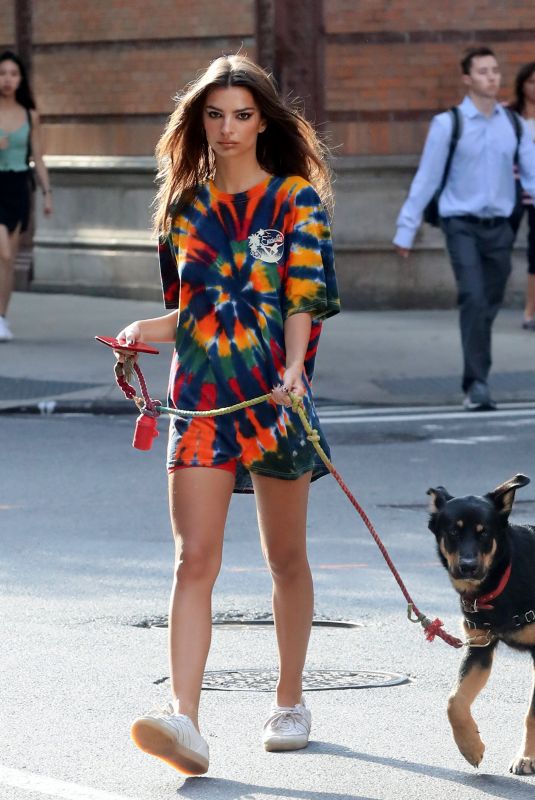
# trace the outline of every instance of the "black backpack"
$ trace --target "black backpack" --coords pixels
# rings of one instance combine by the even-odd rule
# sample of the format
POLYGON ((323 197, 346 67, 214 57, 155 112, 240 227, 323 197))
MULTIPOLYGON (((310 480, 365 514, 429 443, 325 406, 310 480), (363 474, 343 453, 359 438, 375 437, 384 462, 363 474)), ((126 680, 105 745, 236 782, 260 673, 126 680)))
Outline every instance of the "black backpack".
POLYGON ((440 220, 438 204, 440 196, 445 187, 449 173, 455 149, 461 134, 461 114, 458 107, 455 106, 448 110, 452 118, 452 131, 448 154, 441 183, 439 187, 425 208, 423 214, 423 220, 434 227, 440 227, 440 220))
MULTIPOLYGON (((440 187, 435 193, 424 210, 423 216, 423 220, 434 227, 440 227, 440 222, 438 204, 439 198, 446 184, 450 169, 455 149, 462 132, 462 121, 461 114, 458 107, 454 106, 449 111, 452 116, 452 131, 449 150, 440 187)), ((515 168, 518 168, 519 158, 519 149, 522 132, 522 128, 520 120, 517 113, 505 106, 505 110, 513 128, 517 139, 517 143, 513 161, 515 168)), ((522 188, 518 178, 515 182, 516 197, 515 195, 515 206, 511 215, 514 219, 521 212, 522 202, 522 188)))

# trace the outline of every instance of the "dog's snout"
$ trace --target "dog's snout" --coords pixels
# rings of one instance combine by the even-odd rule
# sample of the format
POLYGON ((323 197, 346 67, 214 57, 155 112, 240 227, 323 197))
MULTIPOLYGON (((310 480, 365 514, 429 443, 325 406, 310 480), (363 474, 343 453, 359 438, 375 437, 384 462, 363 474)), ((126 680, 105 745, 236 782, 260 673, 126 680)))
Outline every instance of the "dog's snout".
POLYGON ((460 574, 464 577, 473 577, 477 573, 478 569, 478 560, 474 557, 469 558, 463 558, 459 559, 458 566, 460 574))

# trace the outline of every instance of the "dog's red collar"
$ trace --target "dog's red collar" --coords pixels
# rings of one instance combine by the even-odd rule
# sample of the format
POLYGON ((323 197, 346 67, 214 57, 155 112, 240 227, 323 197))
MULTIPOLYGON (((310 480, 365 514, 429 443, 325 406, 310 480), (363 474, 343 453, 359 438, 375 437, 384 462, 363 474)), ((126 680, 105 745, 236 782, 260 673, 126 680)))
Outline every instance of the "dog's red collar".
POLYGON ((509 563, 498 585, 494 591, 480 596, 476 596, 465 593, 461 596, 461 603, 464 610, 469 613, 476 613, 481 610, 491 610, 495 607, 489 603, 495 599, 502 593, 506 586, 510 577, 512 565, 509 563))

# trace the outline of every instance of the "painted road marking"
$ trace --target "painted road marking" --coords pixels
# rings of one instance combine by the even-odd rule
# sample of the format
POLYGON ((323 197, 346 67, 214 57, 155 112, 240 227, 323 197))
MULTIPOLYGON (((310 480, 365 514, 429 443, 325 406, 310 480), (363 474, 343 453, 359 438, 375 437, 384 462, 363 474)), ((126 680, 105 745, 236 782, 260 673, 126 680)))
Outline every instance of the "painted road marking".
POLYGON ((368 415, 359 412, 349 416, 338 416, 326 417, 320 411, 320 420, 323 425, 335 425, 373 423, 419 421, 442 420, 463 420, 467 422, 481 422, 485 421, 494 422, 512 418, 527 418, 532 417, 535 423, 535 408, 530 408, 520 409, 507 409, 477 414, 464 411, 456 412, 449 411, 443 412, 426 412, 401 414, 395 413, 368 415))
POLYGON ((442 444, 465 445, 473 445, 482 443, 507 441, 507 437, 500 435, 495 435, 493 436, 479 436, 467 437, 462 439, 450 438, 434 438, 430 440, 430 444, 442 444))
MULTIPOLYGON (((448 413, 457 413, 458 406, 447 405, 425 406, 418 405, 408 406, 387 406, 361 407, 357 405, 323 406, 318 403, 316 407, 320 416, 330 417, 341 416, 379 416, 392 414, 401 415, 417 413, 427 414, 441 412, 448 413)), ((529 409, 535 411, 535 404, 531 401, 518 402, 499 403, 499 411, 511 411, 529 409)), ((461 411, 464 416, 470 416, 470 412, 461 411)))
POLYGON ((5 767, 0 765, 0 785, 16 788, 32 793, 39 793, 60 800, 133 800, 126 796, 56 779, 22 770, 5 767))

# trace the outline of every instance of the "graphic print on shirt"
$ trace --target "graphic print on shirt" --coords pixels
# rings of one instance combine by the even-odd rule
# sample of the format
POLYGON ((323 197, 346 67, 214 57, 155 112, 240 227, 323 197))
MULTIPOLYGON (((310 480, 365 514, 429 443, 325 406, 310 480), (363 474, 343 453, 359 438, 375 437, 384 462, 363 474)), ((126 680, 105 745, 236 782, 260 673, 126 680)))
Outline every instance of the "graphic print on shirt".
MULTIPOLYGON (((169 405, 176 408, 205 410, 229 405, 267 393, 282 380, 285 368, 284 321, 294 313, 308 312, 313 319, 303 378, 308 391, 304 399, 314 427, 318 425, 309 388, 322 320, 339 312, 339 307, 328 218, 313 187, 301 177, 272 177, 247 192, 231 195, 220 192, 211 182, 199 187, 194 200, 174 218, 170 238, 160 244, 160 266, 166 308, 179 308, 175 354, 169 384, 169 405)), ((245 469, 282 478, 295 478, 315 467, 315 452, 304 436, 300 421, 292 410, 267 401, 251 409, 213 418, 207 426, 173 417, 168 468, 183 465, 216 466, 235 458, 245 469)), ((236 491, 248 491, 248 487, 236 477, 236 491)), ((325 474, 322 465, 316 475, 325 474)))
POLYGON ((284 236, 280 231, 273 229, 266 230, 260 229, 255 233, 251 234, 248 238, 250 250, 255 259, 273 263, 280 261, 284 252, 284 236))

